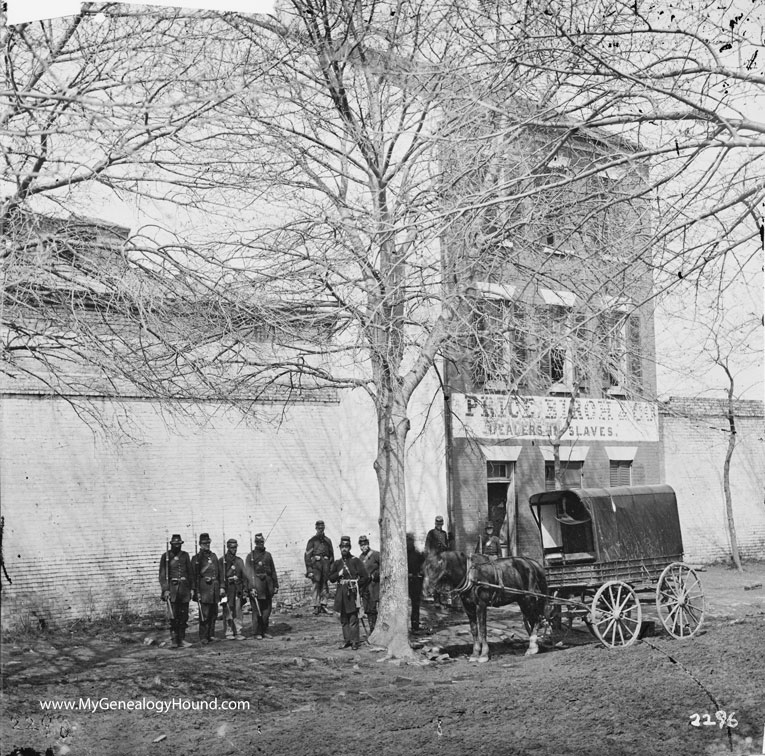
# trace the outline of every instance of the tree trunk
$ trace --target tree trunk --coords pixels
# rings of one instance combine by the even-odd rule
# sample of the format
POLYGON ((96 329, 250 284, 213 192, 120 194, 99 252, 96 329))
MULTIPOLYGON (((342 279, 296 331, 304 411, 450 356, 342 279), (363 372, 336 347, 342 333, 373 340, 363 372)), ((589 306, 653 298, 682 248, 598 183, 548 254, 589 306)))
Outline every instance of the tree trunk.
POLYGON ((730 482, 730 466, 736 443, 736 429, 733 399, 733 379, 729 372, 729 380, 727 414, 729 426, 729 435, 723 472, 723 480, 726 514, 732 560, 738 571, 743 571, 737 540, 732 501, 730 482))
POLYGON ((415 659, 415 655, 409 644, 408 636, 409 620, 406 548, 406 521, 405 448, 409 425, 404 398, 400 396, 378 406, 378 453, 374 465, 378 481, 380 500, 380 532, 381 574, 379 619, 370 640, 372 644, 386 647, 389 658, 415 659))

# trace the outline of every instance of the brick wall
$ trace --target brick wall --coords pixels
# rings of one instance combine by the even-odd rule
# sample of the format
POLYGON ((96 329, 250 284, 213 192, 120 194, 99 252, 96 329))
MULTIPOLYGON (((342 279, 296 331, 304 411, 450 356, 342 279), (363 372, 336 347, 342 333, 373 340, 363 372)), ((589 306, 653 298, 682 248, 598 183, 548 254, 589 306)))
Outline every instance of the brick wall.
MULTIPOLYGON (((223 552, 223 535, 238 538, 243 558, 249 549, 250 533, 273 531, 266 543, 275 560, 284 596, 304 594, 307 587, 302 556, 317 517, 326 520, 326 531, 336 545, 341 535, 367 533, 377 548, 379 500, 374 470, 375 430, 373 410, 365 395, 358 392, 344 394, 341 402, 298 404, 284 411, 277 405, 261 405, 250 424, 220 410, 208 417, 190 405, 189 419, 168 418, 153 401, 91 400, 91 405, 113 426, 121 424, 131 436, 92 431, 70 403, 60 398, 16 395, 0 395, 0 494, 5 525, 3 553, 13 585, 3 584, 3 627, 40 618, 49 621, 159 608, 158 565, 168 534, 181 532, 186 550, 193 554, 195 535, 208 530, 216 553, 223 552)), ((421 425, 428 412, 412 413, 412 447, 409 480, 410 526, 422 533, 444 501, 443 438, 440 414, 432 414, 424 432, 421 425)))
MULTIPOLYGON (((728 440, 725 401, 710 399, 673 398, 665 404, 660 415, 660 423, 663 446, 664 481, 675 488, 687 561, 704 563, 730 558, 730 549, 727 531, 723 485, 723 466, 728 440)), ((743 557, 765 558, 765 419, 762 401, 738 401, 736 405, 737 445, 731 462, 731 488, 738 544, 743 557)))

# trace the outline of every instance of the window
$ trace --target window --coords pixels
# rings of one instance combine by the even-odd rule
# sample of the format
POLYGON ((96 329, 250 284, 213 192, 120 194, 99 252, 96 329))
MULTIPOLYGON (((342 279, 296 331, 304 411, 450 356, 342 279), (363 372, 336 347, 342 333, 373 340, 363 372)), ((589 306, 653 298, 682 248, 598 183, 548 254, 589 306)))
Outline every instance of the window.
MULTIPOLYGON (((563 479, 562 482, 564 489, 582 488, 583 462, 577 461, 573 461, 565 462, 561 460, 560 465, 563 479)), ((554 461, 545 461, 545 490, 555 490, 556 488, 554 461)))
POLYGON ((510 466, 513 464, 509 462, 499 462, 489 461, 487 464, 487 477, 489 480, 494 479, 504 479, 509 480, 510 476, 510 466))
POLYGON ((637 390, 642 382, 642 366, 640 320, 637 315, 630 315, 620 310, 610 310, 599 315, 598 359, 602 367, 602 388, 605 395, 612 396, 627 396, 627 390, 637 390))
POLYGON ((539 311, 539 364, 541 388, 554 394, 561 393, 567 395, 571 393, 574 383, 578 383, 580 392, 586 391, 586 370, 584 366, 589 352, 584 342, 584 315, 573 311, 570 307, 555 304, 543 306, 539 311))
POLYGON ((631 480, 632 460, 610 460, 610 481, 609 485, 612 487, 617 486, 627 486, 631 485, 631 480))
POLYGON ((481 299, 476 302, 475 333, 475 351, 473 359, 473 379, 475 384, 487 389, 526 388, 527 349, 526 314, 523 303, 497 299, 481 299))

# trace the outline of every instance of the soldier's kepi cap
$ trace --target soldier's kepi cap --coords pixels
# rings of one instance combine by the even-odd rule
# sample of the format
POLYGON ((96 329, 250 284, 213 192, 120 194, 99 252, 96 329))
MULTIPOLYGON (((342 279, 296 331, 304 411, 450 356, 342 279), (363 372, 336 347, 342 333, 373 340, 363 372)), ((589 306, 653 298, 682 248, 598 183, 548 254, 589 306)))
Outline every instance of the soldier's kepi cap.
POLYGON ((494 523, 491 521, 486 521, 485 526, 486 529, 492 528, 493 529, 494 527, 494 523))
POLYGON ((369 543, 368 537, 364 535, 361 535, 359 538, 359 544, 369 543))
POLYGON ((440 515, 435 518, 435 522, 439 522, 443 523, 444 522, 444 518, 440 515))
POLYGON ((323 520, 317 520, 315 524, 316 529, 317 528, 321 526, 322 528, 325 524, 323 520))
POLYGON ((340 546, 346 545, 351 546, 351 540, 349 536, 342 536, 340 540, 340 546))
POLYGON ((227 546, 238 546, 238 541, 235 539, 232 538, 227 541, 227 546))
POLYGON ((199 537, 199 543, 202 543, 206 541, 209 542, 211 541, 210 535, 207 533, 201 533, 199 537))
POLYGON ((170 540, 170 544, 183 544, 183 540, 182 540, 180 535, 178 534, 173 534, 170 540))
POLYGON ((264 542, 264 537, 262 533, 257 533, 254 537, 255 542, 264 542))

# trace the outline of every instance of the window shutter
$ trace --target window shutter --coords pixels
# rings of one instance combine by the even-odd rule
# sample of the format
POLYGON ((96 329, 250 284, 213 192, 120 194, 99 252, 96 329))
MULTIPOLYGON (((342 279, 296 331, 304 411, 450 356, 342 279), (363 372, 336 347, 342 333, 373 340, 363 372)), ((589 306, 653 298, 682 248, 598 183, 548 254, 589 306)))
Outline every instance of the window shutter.
POLYGON ((627 460, 617 461, 612 460, 610 463, 610 487, 621 486, 627 486, 631 485, 631 472, 632 462, 627 460))

